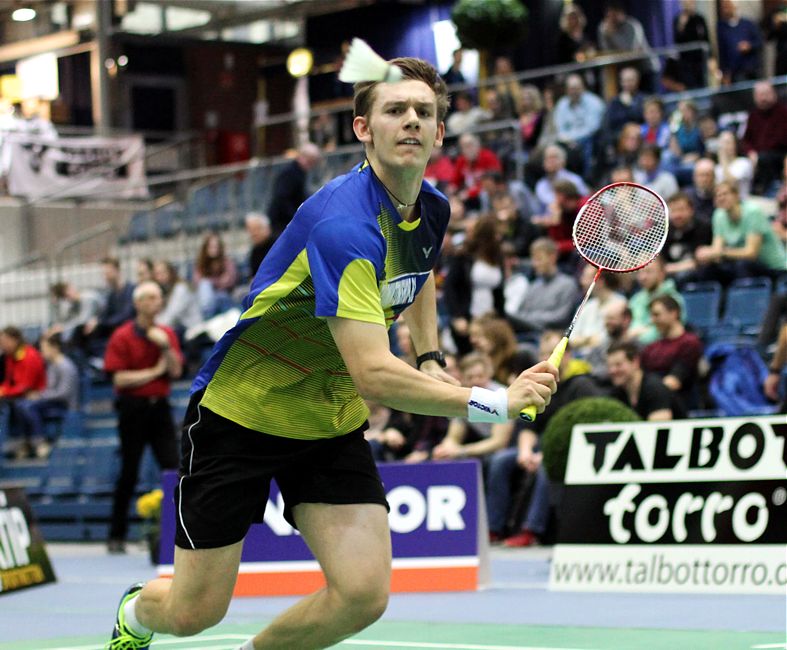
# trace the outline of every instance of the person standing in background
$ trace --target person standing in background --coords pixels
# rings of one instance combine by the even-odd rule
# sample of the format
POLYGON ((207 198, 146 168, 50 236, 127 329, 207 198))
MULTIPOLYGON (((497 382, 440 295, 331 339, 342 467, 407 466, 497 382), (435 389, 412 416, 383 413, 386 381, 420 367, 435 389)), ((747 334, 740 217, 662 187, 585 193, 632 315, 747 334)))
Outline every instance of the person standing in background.
POLYGON ((154 324, 163 306, 162 289, 154 282, 144 282, 136 288, 133 295, 137 316, 119 327, 109 340, 104 359, 104 370, 111 374, 116 396, 116 405, 120 443, 121 467, 114 494, 108 545, 109 553, 124 553, 128 522, 128 509, 138 477, 139 466, 146 446, 150 445, 161 469, 175 469, 178 463, 177 439, 168 398, 172 381, 182 374, 183 361, 177 336, 171 328, 154 324))
POLYGON ((296 157, 279 172, 273 184, 273 191, 269 205, 268 214, 274 236, 278 237, 290 222, 297 209, 308 198, 306 184, 308 172, 318 165, 322 158, 322 154, 319 148, 311 142, 307 142, 298 149, 296 157))

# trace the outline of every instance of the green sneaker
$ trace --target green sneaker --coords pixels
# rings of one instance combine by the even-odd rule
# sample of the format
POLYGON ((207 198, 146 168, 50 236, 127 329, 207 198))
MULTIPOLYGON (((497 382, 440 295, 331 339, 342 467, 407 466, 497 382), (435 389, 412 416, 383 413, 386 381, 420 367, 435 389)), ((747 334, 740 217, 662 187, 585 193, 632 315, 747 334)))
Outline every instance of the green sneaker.
POLYGON ((125 604, 139 592, 144 587, 144 583, 137 583, 128 588, 119 602, 115 625, 111 639, 105 647, 105 650, 148 650, 152 641, 153 635, 152 633, 143 637, 138 636, 132 633, 126 628, 125 621, 124 608, 125 604))

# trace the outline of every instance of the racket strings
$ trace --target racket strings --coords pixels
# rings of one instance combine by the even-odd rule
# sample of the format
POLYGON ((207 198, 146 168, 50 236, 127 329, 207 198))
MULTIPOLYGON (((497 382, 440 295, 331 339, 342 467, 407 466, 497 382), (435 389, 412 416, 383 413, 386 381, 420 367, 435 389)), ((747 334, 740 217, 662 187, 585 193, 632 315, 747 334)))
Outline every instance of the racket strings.
POLYGON ((663 204, 656 195, 642 188, 626 184, 611 187, 595 196, 584 206, 574 225, 574 240, 578 250, 589 261, 600 268, 613 271, 628 271, 645 265, 660 251, 665 238, 669 220, 663 204))

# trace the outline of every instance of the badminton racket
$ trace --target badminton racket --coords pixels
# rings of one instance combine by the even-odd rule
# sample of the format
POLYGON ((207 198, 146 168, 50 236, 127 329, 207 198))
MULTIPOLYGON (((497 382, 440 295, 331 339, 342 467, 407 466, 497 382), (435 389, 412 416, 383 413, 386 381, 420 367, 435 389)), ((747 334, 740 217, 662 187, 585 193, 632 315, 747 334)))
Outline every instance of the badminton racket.
MULTIPOLYGON (((597 269, 595 276, 563 336, 549 357, 549 364, 559 367, 578 318, 589 298, 602 271, 621 273, 635 271, 649 264, 663 248, 668 230, 668 208, 663 198, 649 188, 630 182, 621 182, 605 186, 590 197, 580 210, 574 222, 572 235, 573 243, 581 256, 597 269)), ((537 410, 535 406, 528 406, 521 410, 519 417, 526 421, 534 421, 537 410)))

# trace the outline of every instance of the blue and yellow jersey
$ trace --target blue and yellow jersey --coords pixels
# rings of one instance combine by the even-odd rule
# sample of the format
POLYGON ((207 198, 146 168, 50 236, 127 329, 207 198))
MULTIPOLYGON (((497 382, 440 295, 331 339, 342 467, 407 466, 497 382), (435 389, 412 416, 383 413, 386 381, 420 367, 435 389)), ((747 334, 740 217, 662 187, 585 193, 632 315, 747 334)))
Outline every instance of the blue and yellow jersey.
POLYGON ((307 439, 328 438, 354 431, 364 423, 369 413, 357 392, 324 318, 340 317, 388 326, 413 302, 435 263, 448 224, 449 210, 445 197, 425 181, 419 194, 420 218, 412 223, 402 220, 367 162, 328 184, 300 206, 293 219, 263 261, 253 281, 238 323, 220 339, 192 385, 192 392, 205 388, 201 403, 214 412, 249 429, 290 438, 307 439))

